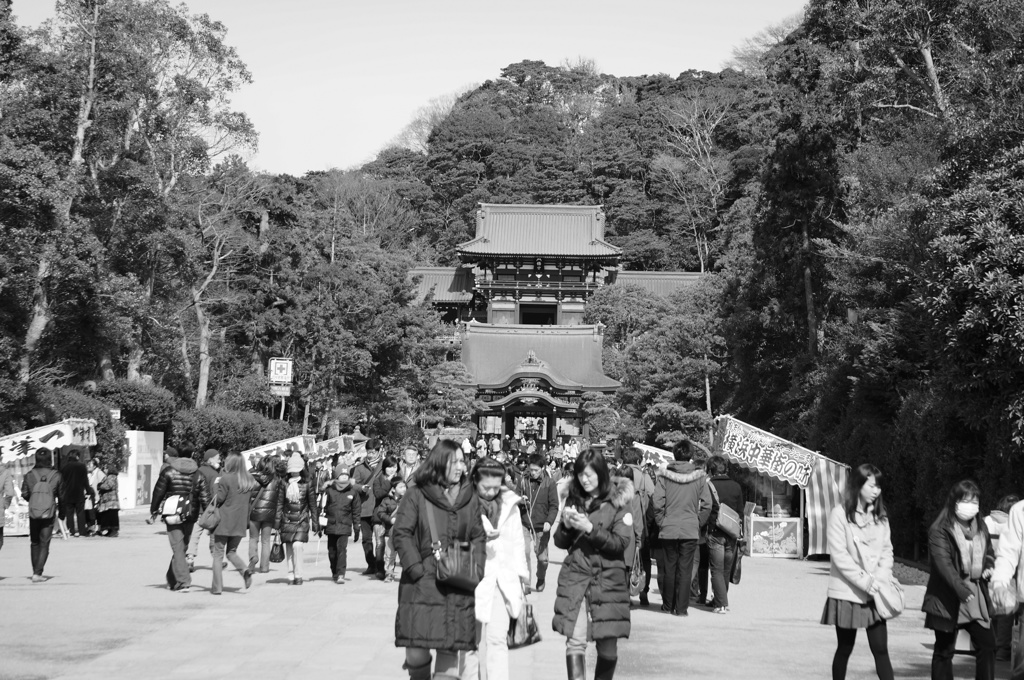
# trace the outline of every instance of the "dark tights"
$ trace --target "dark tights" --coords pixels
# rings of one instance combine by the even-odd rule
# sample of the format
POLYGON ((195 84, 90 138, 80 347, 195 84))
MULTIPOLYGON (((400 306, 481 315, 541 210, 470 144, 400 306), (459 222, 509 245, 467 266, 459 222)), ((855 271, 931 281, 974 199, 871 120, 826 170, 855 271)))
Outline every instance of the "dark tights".
MULTIPOLYGON (((879 680, 894 680, 894 675, 888 653, 887 642, 887 629, 884 620, 866 629, 869 646, 875 661, 876 670, 879 680)), ((848 661, 854 648, 858 629, 849 629, 837 627, 836 632, 838 644, 832 667, 832 680, 845 680, 848 661)))

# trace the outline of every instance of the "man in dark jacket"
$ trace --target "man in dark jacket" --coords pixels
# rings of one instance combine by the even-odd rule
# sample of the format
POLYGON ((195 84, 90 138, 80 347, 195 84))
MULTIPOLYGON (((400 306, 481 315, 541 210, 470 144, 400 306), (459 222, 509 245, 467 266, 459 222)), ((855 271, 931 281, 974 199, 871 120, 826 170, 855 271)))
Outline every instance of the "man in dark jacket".
POLYGON ((688 440, 682 440, 674 446, 673 453, 675 460, 660 475, 653 494, 653 504, 655 520, 658 526, 660 542, 665 552, 666 571, 665 588, 662 610, 681 616, 687 616, 691 583, 693 575, 693 561, 702 527, 707 523, 712 507, 712 498, 704 471, 694 469, 692 462, 692 443, 688 440))
MULTIPOLYGON (((218 476, 222 461, 222 457, 219 451, 211 448, 205 451, 203 455, 203 464, 199 466, 198 473, 204 478, 206 485, 212 496, 215 488, 214 483, 218 476)), ((198 546, 203 535, 207 533, 202 527, 196 525, 193 529, 186 553, 190 572, 195 572, 195 560, 198 554, 198 546)), ((209 532, 209 548, 212 556, 214 547, 214 539, 213 534, 209 532)))
POLYGON ((43 447, 35 452, 35 466, 24 478, 22 488, 22 496, 29 506, 30 553, 33 570, 32 583, 44 582, 43 571, 48 558, 54 523, 54 516, 58 514, 63 515, 63 509, 59 507, 59 500, 62 496, 63 481, 60 473, 52 469, 52 451, 43 447), (32 496, 37 492, 41 495, 33 503, 32 496))
POLYGON ((368 568, 362 574, 373 576, 377 575, 376 560, 373 542, 372 517, 374 509, 379 500, 374 493, 374 481, 382 472, 382 457, 379 447, 379 440, 371 437, 366 444, 366 456, 352 471, 352 481, 362 500, 360 519, 360 533, 362 537, 362 545, 368 568))
POLYGON ((89 484, 87 467, 80 459, 80 454, 76 451, 71 451, 68 456, 68 461, 63 467, 60 472, 63 482, 61 503, 67 518, 68 531, 75 537, 90 535, 85 515, 85 500, 87 496, 95 503, 95 492, 89 484))
POLYGON ((186 507, 185 499, 190 498, 192 503, 180 513, 163 515, 172 552, 172 557, 166 576, 168 587, 177 592, 190 592, 191 576, 186 556, 186 549, 199 514, 210 502, 211 494, 205 478, 199 473, 197 463, 189 458, 170 456, 166 469, 159 476, 152 495, 150 524, 167 509, 163 502, 173 496, 178 496, 178 508, 186 507))
POLYGON ((515 490, 523 499, 520 504, 521 517, 524 528, 525 547, 528 566, 532 563, 531 555, 536 555, 536 591, 544 591, 548 561, 548 547, 552 525, 558 512, 559 505, 557 487, 544 470, 544 456, 535 453, 529 457, 526 474, 521 477, 515 490))

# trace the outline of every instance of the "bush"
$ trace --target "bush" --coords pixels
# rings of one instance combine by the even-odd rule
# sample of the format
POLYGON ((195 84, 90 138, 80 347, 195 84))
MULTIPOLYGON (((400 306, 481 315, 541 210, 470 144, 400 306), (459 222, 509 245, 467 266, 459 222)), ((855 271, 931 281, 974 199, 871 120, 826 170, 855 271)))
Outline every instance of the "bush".
POLYGON ((226 453, 234 451, 238 452, 297 435, 298 431, 289 423, 266 418, 256 413, 232 410, 218 407, 180 411, 174 416, 170 444, 183 452, 193 452, 214 448, 226 453))
POLYGON ((117 380, 101 382, 98 386, 96 394, 113 408, 120 408, 122 421, 126 429, 163 432, 165 436, 169 434, 177 405, 174 395, 170 391, 158 386, 135 382, 117 380))
POLYGON ((69 418, 88 418, 96 421, 97 446, 93 453, 104 467, 112 464, 123 466, 128 454, 125 445, 125 428, 122 423, 111 418, 109 405, 103 401, 73 389, 53 386, 30 386, 30 399, 36 407, 34 416, 29 426, 36 427, 54 423, 69 418))

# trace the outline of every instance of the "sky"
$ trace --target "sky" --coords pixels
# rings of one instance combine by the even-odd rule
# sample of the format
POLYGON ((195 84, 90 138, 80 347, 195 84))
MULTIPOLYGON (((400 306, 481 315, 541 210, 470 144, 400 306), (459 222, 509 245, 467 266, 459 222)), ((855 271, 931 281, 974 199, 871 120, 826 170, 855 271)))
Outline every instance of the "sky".
MULTIPOLYGON (((233 105, 249 115, 260 135, 259 149, 249 160, 254 170, 301 175, 308 171, 355 167, 373 159, 431 99, 499 77, 502 67, 525 60, 539 60, 553 66, 578 57, 593 59, 601 72, 623 77, 664 73, 673 76, 690 69, 717 71, 729 57, 732 47, 766 27, 802 10, 805 0, 519 0, 503 3, 481 0, 185 0, 192 13, 205 13, 228 26, 227 42, 236 48, 255 80, 233 96, 233 105)), ((35 26, 53 15, 53 0, 14 0, 13 9, 20 25, 35 26)))

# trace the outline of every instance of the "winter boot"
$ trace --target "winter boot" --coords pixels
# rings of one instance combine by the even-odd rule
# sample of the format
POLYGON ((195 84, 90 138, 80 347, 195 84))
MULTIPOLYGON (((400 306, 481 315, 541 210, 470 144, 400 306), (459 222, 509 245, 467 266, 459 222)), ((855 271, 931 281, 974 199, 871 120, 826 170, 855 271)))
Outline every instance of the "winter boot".
POLYGON ((581 654, 567 654, 566 658, 567 676, 567 680, 586 680, 586 666, 585 655, 581 654))
POLYGON ((413 667, 408 665, 408 663, 403 664, 403 668, 407 670, 410 680, 431 680, 431 674, 432 658, 422 665, 413 667))
POLYGON ((537 577, 535 590, 538 592, 543 592, 545 588, 545 582, 547 563, 538 562, 537 567, 537 577))
POLYGON ((613 680, 615 671, 617 664, 617 658, 611 659, 604 657, 598 656, 596 663, 594 680, 613 680))

